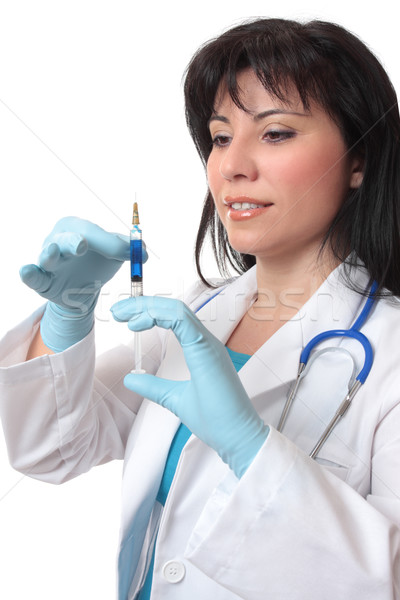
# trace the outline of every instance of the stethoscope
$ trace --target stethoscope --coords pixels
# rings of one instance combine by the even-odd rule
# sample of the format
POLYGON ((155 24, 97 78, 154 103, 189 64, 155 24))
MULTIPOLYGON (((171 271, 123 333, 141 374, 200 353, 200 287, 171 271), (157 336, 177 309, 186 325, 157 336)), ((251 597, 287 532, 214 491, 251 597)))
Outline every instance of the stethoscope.
MULTIPOLYGON (((312 353, 316 346, 327 339, 337 337, 353 338, 362 345, 364 352, 364 363, 358 374, 350 379, 349 390, 312 450, 309 456, 315 458, 341 418, 345 415, 361 386, 365 383, 373 364, 373 349, 368 339, 360 330, 369 316, 376 301, 377 282, 373 282, 366 301, 362 310, 358 317, 349 329, 338 329, 328 330, 317 335, 308 342, 301 352, 297 376, 293 386, 288 396, 277 427, 278 432, 282 432, 302 379, 305 375, 308 367, 315 358, 323 353, 332 351, 337 348, 325 348, 316 353, 312 353)), ((196 313, 218 295, 224 289, 223 287, 196 309, 196 313)))
MULTIPOLYGON (((355 339, 362 345, 364 352, 364 364, 354 380, 349 382, 349 390, 344 399, 340 404, 333 417, 326 427, 324 431, 309 455, 311 458, 315 458, 323 445, 334 429, 339 421, 348 410, 354 397, 366 380, 372 367, 373 361, 373 352, 371 344, 368 339, 360 330, 363 325, 370 314, 376 300, 376 293, 378 286, 377 282, 373 282, 368 297, 360 314, 352 326, 348 329, 336 329, 323 332, 311 339, 301 352, 297 377, 287 399, 281 415, 277 429, 280 433, 284 426, 294 401, 301 381, 305 374, 311 353, 316 347, 320 343, 327 339, 337 337, 343 337, 355 339)), ((320 351, 319 355, 324 352, 332 351, 332 347, 320 351)))

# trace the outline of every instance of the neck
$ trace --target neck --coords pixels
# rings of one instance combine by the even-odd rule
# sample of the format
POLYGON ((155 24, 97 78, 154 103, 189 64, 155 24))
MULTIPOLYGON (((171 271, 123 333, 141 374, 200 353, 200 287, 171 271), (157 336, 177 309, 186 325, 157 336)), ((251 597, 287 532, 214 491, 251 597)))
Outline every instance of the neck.
POLYGON ((286 313, 293 315, 303 306, 333 270, 338 266, 339 262, 333 258, 331 254, 325 253, 318 257, 314 253, 300 255, 289 260, 282 258, 257 258, 257 279, 258 297, 253 307, 261 311, 266 308, 267 311, 279 314, 282 310, 286 313))
POLYGON ((334 268, 338 265, 338 261, 325 259, 321 256, 317 258, 304 254, 288 261, 282 259, 257 257, 257 282, 258 294, 256 299, 233 332, 227 343, 228 347, 239 352, 252 354, 266 342, 281 327, 295 315, 320 286, 334 268))

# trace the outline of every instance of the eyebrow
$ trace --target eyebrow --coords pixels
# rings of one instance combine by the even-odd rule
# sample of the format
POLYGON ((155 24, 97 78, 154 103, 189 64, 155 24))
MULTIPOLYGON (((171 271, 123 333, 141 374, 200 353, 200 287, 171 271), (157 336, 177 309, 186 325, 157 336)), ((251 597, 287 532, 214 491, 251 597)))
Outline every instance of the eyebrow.
MULTIPOLYGON (((306 113, 300 113, 295 111, 279 108, 275 108, 277 109, 272 109, 264 111, 254 115, 253 118, 254 121, 257 122, 265 118, 273 115, 282 114, 292 115, 305 117, 310 115, 306 113)), ((219 121, 225 123, 229 123, 229 119, 221 115, 215 114, 210 117, 208 122, 208 126, 212 121, 219 121)))

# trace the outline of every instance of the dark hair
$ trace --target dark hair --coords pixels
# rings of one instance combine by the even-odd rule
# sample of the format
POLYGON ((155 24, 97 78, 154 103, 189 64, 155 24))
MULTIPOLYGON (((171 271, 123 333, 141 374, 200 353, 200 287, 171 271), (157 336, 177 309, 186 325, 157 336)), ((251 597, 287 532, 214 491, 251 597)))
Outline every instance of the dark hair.
MULTIPOLYGON (((339 25, 318 21, 303 23, 280 19, 256 19, 232 28, 199 49, 188 66, 184 85, 187 125, 202 160, 205 166, 213 145, 207 124, 213 111, 217 89, 223 79, 232 99, 240 108, 245 109, 241 102, 236 77, 239 71, 250 66, 268 92, 283 100, 288 84, 295 85, 306 109, 311 100, 316 101, 338 125, 349 151, 362 156, 364 165, 364 178, 359 189, 351 190, 330 227, 322 246, 329 242, 336 256, 343 261, 351 251, 364 262, 372 278, 378 282, 380 291, 383 287, 395 295, 400 295, 400 158, 399 151, 400 123, 396 93, 382 65, 367 47, 355 36, 339 25)), ((229 264, 241 274, 255 264, 255 256, 237 253, 231 246, 215 209, 213 200, 208 190, 197 236, 195 254, 197 270, 202 280, 209 285, 202 273, 200 263, 201 253, 207 234, 211 236, 213 250, 221 273, 227 276, 229 264)))

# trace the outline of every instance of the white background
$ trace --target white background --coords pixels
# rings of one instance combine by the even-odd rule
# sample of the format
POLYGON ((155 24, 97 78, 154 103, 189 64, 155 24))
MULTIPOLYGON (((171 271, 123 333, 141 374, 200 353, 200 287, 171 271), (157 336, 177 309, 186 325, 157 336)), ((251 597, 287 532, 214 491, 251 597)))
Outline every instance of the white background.
MULTIPOLYGON (((112 231, 128 232, 134 196, 139 202, 141 221, 150 256, 145 272, 145 293, 181 294, 196 277, 192 259, 195 233, 206 188, 204 172, 185 127, 182 93, 182 76, 188 61, 199 45, 244 19, 257 16, 273 16, 299 19, 320 18, 338 22, 359 35, 382 60, 397 90, 400 86, 400 69, 398 65, 398 22, 392 0, 353 2, 337 0, 326 5, 319 0, 282 0, 275 2, 248 0, 204 0, 200 2, 112 0, 0 0, 0 154, 1 334, 43 302, 20 282, 18 272, 22 264, 35 261, 43 239, 58 218, 70 214, 87 218, 112 231)), ((0 597, 9 600, 31 598, 66 600, 113 599, 115 587, 115 558, 118 535, 121 463, 108 464, 58 488, 23 477, 9 467, 4 441, 0 435, 0 597)), ((108 307, 130 290, 126 267, 106 289, 96 312, 100 349, 128 333, 110 320, 108 307)), ((212 262, 206 256, 207 274, 217 274, 212 262)))

